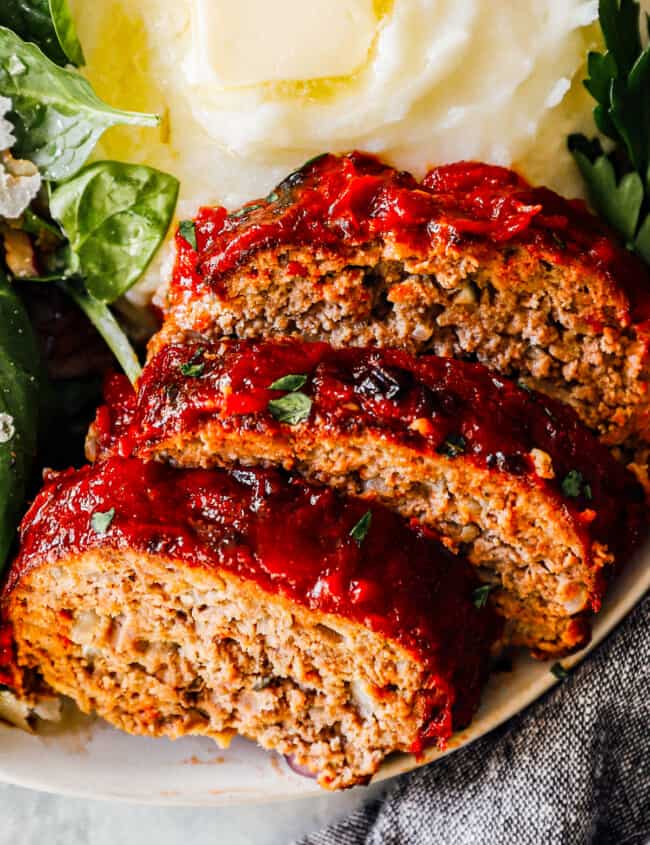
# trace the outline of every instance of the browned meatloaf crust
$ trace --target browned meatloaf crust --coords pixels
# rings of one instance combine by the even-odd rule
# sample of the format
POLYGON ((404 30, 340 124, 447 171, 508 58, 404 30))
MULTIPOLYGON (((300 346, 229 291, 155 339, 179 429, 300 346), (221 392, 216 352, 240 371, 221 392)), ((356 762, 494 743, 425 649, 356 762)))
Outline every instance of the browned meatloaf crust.
POLYGON ((444 744, 452 731, 467 724, 477 708, 491 649, 502 627, 492 609, 476 599, 477 582, 471 566, 385 509, 264 470, 183 471, 130 459, 115 458, 80 470, 51 476, 22 523, 20 548, 2 597, 2 608, 13 629, 16 663, 22 671, 39 672, 52 689, 72 697, 84 711, 94 711, 125 731, 156 736, 208 735, 225 742, 237 731, 317 772, 321 786, 338 789, 369 780, 386 754, 396 750, 418 752, 430 744, 444 744))
POLYGON ((228 215, 223 208, 200 210, 195 227, 197 250, 179 233, 177 266, 164 303, 167 319, 164 333, 154 341, 153 351, 191 331, 207 337, 288 335, 335 344, 391 347, 475 360, 573 406, 582 418, 611 444, 637 445, 650 441, 649 358, 650 277, 643 264, 617 243, 610 231, 578 202, 568 202, 545 188, 531 188, 510 170, 467 162, 435 169, 419 184, 410 174, 395 171, 369 156, 356 153, 340 157, 323 156, 285 179, 272 194, 228 215))
POLYGON ((464 550, 484 581, 494 587, 492 600, 507 620, 510 642, 530 647, 540 655, 565 653, 585 644, 589 637, 588 613, 599 608, 606 573, 615 558, 622 561, 637 544, 645 517, 642 489, 635 479, 579 421, 569 407, 521 388, 478 365, 430 356, 416 358, 395 350, 333 349, 325 344, 306 344, 288 340, 271 342, 227 341, 212 345, 204 341, 166 347, 148 363, 140 382, 136 407, 131 389, 109 389, 109 405, 99 411, 89 442, 89 458, 115 450, 185 466, 276 465, 366 499, 380 501, 409 518, 420 520, 444 536, 451 547, 464 550))

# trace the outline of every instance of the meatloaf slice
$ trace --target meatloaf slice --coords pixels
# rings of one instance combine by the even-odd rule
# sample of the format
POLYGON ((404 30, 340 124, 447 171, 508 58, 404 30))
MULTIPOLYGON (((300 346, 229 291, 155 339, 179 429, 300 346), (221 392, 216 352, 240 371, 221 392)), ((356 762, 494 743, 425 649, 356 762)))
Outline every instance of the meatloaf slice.
POLYGON ((200 210, 191 242, 178 233, 176 267, 163 304, 168 319, 163 334, 154 341, 152 351, 193 331, 207 337, 264 338, 279 334, 343 345, 392 347, 478 361, 533 388, 572 405, 583 420, 612 444, 638 445, 650 441, 649 356, 650 278, 646 267, 619 244, 610 231, 578 202, 569 202, 545 188, 532 188, 514 173, 501 168, 465 162, 432 170, 421 183, 367 155, 355 153, 340 157, 325 155, 287 178, 269 196, 228 215, 224 208, 200 210))
POLYGON ((50 477, 22 524, 20 549, 1 600, 4 612, 13 629, 16 662, 21 669, 40 673, 50 687, 73 698, 84 711, 94 711, 126 732, 158 736, 207 735, 224 742, 236 731, 293 758, 315 772, 324 787, 341 788, 368 781, 386 754, 396 750, 418 752, 432 744, 444 744, 454 730, 468 723, 477 707, 491 649, 501 628, 493 610, 475 599, 476 580, 471 566, 385 509, 264 470, 184 471, 117 457, 103 463, 50 477))
POLYGON ((532 648, 537 654, 561 654, 584 645, 589 637, 588 611, 598 610, 605 585, 604 573, 616 559, 623 560, 637 544, 645 517, 642 488, 634 478, 580 422, 569 407, 521 388, 478 365, 430 356, 413 357, 396 350, 341 349, 289 340, 264 343, 251 341, 200 342, 166 346, 146 366, 135 405, 133 392, 117 393, 113 407, 99 411, 88 454, 115 450, 185 466, 276 465, 357 496, 381 502, 407 517, 420 520, 445 537, 451 548, 463 550, 486 583, 494 587, 492 599, 507 620, 510 641, 532 648))

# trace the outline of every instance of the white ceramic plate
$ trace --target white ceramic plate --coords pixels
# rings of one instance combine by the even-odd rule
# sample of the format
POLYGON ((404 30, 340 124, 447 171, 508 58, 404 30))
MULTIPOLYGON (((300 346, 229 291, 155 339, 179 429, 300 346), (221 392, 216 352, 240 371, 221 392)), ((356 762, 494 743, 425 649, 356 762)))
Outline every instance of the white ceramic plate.
MULTIPOLYGON (((176 741, 133 737, 118 732, 99 720, 92 720, 75 713, 70 715, 61 726, 45 728, 33 736, 0 723, 0 781, 61 794, 153 804, 201 806, 252 803, 322 795, 314 781, 295 775, 279 755, 264 752, 249 741, 236 739, 227 751, 219 750, 210 739, 188 738, 176 741)), ((450 753, 493 729, 536 699, 557 682, 550 671, 550 663, 539 663, 522 654, 516 661, 513 672, 494 676, 484 695, 482 706, 471 726, 453 737, 446 752, 450 753)), ((567 668, 576 664, 622 620, 650 587, 650 547, 649 543, 616 582, 595 622, 593 639, 589 649, 562 661, 567 668)), ((394 755, 382 768, 374 780, 382 780, 410 770, 441 756, 441 752, 431 751, 419 763, 410 755, 394 755)))

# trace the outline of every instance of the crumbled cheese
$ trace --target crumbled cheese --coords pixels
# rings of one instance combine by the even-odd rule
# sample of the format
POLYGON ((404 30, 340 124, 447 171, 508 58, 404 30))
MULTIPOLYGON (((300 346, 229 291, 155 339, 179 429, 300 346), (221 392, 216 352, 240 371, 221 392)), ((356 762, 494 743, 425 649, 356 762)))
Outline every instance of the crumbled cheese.
POLYGON ((13 128, 10 122, 6 119, 5 115, 11 110, 11 100, 5 97, 0 96, 0 151, 10 149, 16 141, 13 135, 13 128))
POLYGON ((14 420, 12 416, 6 413, 0 413, 0 445, 8 442, 15 436, 15 429, 14 420))
POLYGON ((39 191, 41 183, 41 177, 36 167, 31 162, 13 159, 9 151, 15 141, 12 131, 12 126, 5 116, 11 110, 11 101, 5 97, 0 97, 0 216, 9 219, 15 219, 22 214, 39 191))
POLYGON ((36 167, 29 162, 13 159, 6 150, 0 157, 0 217, 11 219, 19 218, 38 193, 41 185, 41 178, 36 167))

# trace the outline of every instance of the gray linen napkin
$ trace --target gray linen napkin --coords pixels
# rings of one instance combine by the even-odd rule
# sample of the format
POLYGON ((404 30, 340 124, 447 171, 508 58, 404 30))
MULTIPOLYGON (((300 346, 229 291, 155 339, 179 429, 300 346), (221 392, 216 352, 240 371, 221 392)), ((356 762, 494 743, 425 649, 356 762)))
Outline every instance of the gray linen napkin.
POLYGON ((631 615, 585 662, 545 697, 495 731, 474 744, 399 780, 380 803, 363 807, 342 822, 301 840, 302 845, 455 845, 482 843, 510 845, 575 845, 645 845, 650 842, 650 596, 646 597, 631 615))

